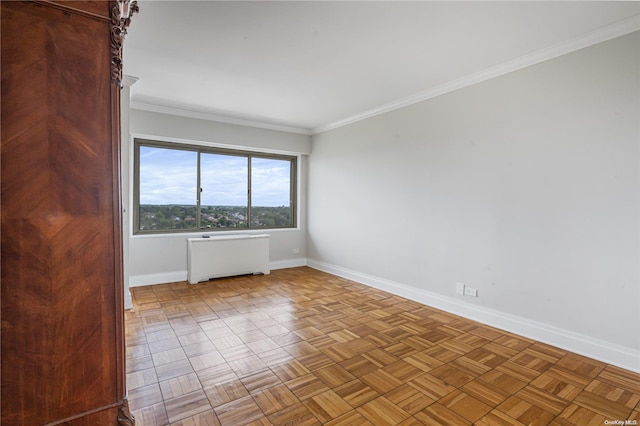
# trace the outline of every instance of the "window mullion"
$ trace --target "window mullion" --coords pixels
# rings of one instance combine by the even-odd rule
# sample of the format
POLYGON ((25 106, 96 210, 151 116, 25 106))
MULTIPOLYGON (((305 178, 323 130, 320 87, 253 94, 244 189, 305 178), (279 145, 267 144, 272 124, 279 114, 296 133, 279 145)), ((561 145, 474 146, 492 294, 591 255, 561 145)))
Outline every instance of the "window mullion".
POLYGON ((197 195, 196 218, 196 229, 201 230, 201 196, 202 192, 201 181, 201 151, 198 151, 197 156, 197 195))
POLYGON ((249 155, 247 158, 247 163, 248 167, 247 168, 248 178, 247 183, 248 181, 247 196, 247 228, 252 228, 252 209, 251 176, 251 170, 252 164, 251 159, 253 158, 249 155))
POLYGON ((290 169, 290 183, 289 190, 290 194, 289 197, 290 219, 290 225, 295 226, 297 222, 297 213, 296 209, 297 205, 297 194, 295 190, 297 185, 297 170, 295 166, 298 163, 291 160, 289 165, 290 169))

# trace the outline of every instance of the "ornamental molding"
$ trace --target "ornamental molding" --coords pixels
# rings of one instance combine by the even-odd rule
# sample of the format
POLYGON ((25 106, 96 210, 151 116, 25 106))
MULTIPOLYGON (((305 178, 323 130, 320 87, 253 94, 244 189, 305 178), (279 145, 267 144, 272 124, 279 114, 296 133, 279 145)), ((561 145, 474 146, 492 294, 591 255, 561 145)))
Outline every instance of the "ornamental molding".
POLYGON ((111 81, 119 87, 122 87, 123 73, 123 42, 130 24, 132 15, 139 12, 139 7, 136 0, 117 0, 111 2, 111 81))
POLYGON ((127 398, 125 398, 119 408, 118 417, 117 415, 118 426, 135 426, 135 419, 133 415, 130 411, 127 398))

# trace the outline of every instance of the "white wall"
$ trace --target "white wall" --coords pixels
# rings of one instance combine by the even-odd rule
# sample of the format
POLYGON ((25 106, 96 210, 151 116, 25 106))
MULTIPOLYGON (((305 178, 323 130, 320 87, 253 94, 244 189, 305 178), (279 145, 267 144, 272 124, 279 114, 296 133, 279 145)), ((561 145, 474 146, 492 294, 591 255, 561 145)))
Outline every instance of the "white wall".
POLYGON ((306 135, 218 122, 213 121, 147 111, 131 109, 131 133, 139 136, 156 137, 168 140, 207 144, 214 144, 218 146, 241 149, 249 149, 275 153, 292 154, 309 154, 311 150, 311 137, 306 135))
POLYGON ((121 92, 121 101, 120 105, 121 119, 121 175, 122 213, 123 261, 123 269, 124 305, 125 309, 129 309, 133 307, 132 299, 129 289, 129 278, 130 274, 129 269, 129 253, 130 239, 129 239, 131 215, 132 210, 129 204, 130 194, 129 176, 133 176, 129 173, 130 165, 130 144, 129 140, 130 94, 131 87, 137 80, 137 78, 125 75, 123 79, 123 86, 121 92))
POLYGON ((564 347, 640 371, 640 310, 639 245, 640 37, 637 32, 532 67, 313 137, 308 174, 308 256, 310 265, 411 296, 564 347), (478 298, 455 296, 456 281, 478 289, 478 298))
MULTIPOLYGON (((130 113, 130 131, 133 137, 141 137, 161 140, 219 146, 299 155, 298 166, 298 227, 294 229, 286 229, 255 231, 246 231, 250 233, 265 233, 270 235, 270 263, 272 269, 283 267, 304 265, 306 256, 306 173, 307 155, 311 148, 310 136, 182 117, 132 109, 130 113), (299 249, 299 253, 294 253, 293 249, 299 249)), ((129 230, 129 284, 133 286, 187 280, 187 251, 186 238, 203 235, 203 233, 152 235, 132 235, 132 224, 129 230)), ((132 210, 132 181, 128 178, 128 185, 130 190, 129 205, 132 210)), ((129 158, 133 159, 132 138, 127 147, 129 158)), ((131 159, 128 176, 133 176, 131 159)))

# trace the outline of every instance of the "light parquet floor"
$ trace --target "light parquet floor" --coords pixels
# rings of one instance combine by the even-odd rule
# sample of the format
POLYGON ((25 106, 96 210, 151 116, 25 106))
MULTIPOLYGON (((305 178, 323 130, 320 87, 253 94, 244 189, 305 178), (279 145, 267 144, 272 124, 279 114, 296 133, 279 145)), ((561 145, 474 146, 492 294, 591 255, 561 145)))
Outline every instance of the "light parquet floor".
POLYGON ((179 425, 237 426, 250 425, 501 425, 603 425, 616 420, 640 423, 640 375, 610 365, 496 329, 341 278, 304 267, 273 271, 270 275, 227 278, 189 286, 186 282, 132 288, 134 309, 126 312, 127 385, 130 405, 138 426, 179 425))

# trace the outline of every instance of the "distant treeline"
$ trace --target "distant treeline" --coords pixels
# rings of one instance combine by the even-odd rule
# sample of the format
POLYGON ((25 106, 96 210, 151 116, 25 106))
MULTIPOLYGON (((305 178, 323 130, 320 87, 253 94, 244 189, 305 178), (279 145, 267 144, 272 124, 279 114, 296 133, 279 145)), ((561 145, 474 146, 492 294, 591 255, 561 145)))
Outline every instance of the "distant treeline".
MULTIPOLYGON (((139 216, 139 230, 186 229, 196 229, 197 219, 197 210, 195 205, 140 205, 139 216)), ((201 206, 200 213, 200 229, 213 228, 248 228, 247 206, 201 206)), ((278 207, 251 207, 251 227, 275 227, 292 225, 291 216, 291 208, 286 206, 278 207)))

